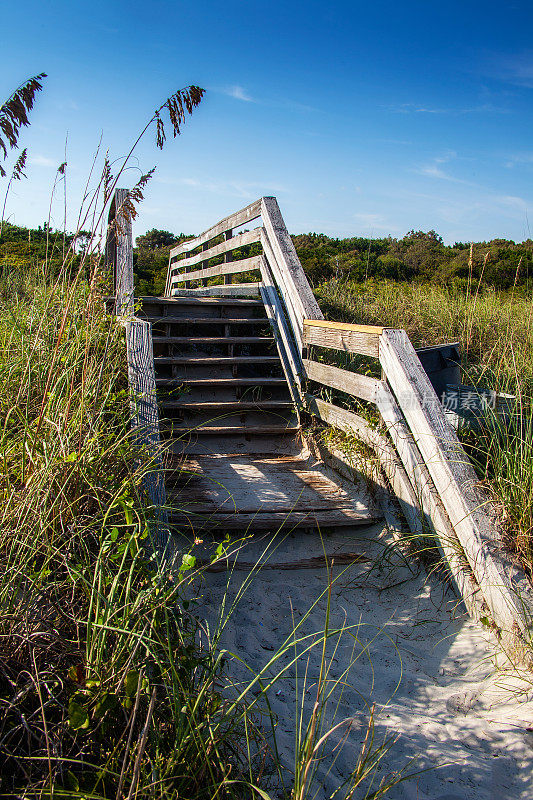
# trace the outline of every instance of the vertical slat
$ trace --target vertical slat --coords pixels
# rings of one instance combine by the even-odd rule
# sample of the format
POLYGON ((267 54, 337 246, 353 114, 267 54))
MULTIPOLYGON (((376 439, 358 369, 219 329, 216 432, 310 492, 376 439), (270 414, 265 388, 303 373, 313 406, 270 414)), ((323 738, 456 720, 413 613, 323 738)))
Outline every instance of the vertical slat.
MULTIPOLYGON (((202 251, 206 251, 209 250, 209 242, 205 242, 202 247, 202 251)), ((207 278, 202 278, 201 281, 201 286, 203 287, 207 286, 208 280, 207 278)), ((202 261, 201 264, 201 269, 205 268, 207 264, 207 261, 202 261)))
MULTIPOLYGON (((233 255, 232 251, 229 251, 224 254, 224 263, 230 263, 233 259, 233 255)), ((224 284, 233 284, 233 274, 224 275, 224 284)), ((233 236, 233 230, 231 229, 226 231, 225 231, 224 235, 225 241, 229 241, 233 236)))

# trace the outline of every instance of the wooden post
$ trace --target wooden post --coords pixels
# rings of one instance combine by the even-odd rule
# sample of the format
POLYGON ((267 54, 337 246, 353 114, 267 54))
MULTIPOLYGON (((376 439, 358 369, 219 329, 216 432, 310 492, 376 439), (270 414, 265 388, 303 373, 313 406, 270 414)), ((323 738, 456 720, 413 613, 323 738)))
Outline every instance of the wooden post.
MULTIPOLYGON (((232 251, 229 251, 224 254, 224 263, 229 263, 233 260, 233 256, 232 251)), ((225 274, 224 277, 224 284, 232 284, 233 280, 233 274, 225 274)), ((234 230, 230 229, 224 232, 224 237, 225 241, 229 241, 233 235, 233 231, 234 230)))
MULTIPOLYGON (((205 242, 202 246, 202 251, 206 251, 210 249, 209 242, 205 242)), ((207 286, 208 282, 208 278, 202 278, 201 281, 201 286, 203 287, 207 286)), ((201 264, 201 269, 205 269, 206 265, 207 265, 207 261, 202 261, 201 264)))
POLYGON ((114 268, 115 308, 118 316, 128 316, 133 314, 134 307, 133 251, 131 218, 125 211, 124 205, 128 197, 128 189, 116 189, 111 206, 109 219, 111 228, 111 234, 114 245, 115 255, 113 260, 114 268))
POLYGON ((136 319, 126 321, 126 333, 128 372, 130 395, 131 423, 138 442, 145 448, 152 463, 152 469, 144 476, 143 483, 151 504, 154 508, 156 517, 155 543, 158 549, 166 548, 169 540, 168 526, 168 515, 165 508, 166 502, 165 482, 162 464, 157 396, 152 344, 151 325, 148 321, 136 319))

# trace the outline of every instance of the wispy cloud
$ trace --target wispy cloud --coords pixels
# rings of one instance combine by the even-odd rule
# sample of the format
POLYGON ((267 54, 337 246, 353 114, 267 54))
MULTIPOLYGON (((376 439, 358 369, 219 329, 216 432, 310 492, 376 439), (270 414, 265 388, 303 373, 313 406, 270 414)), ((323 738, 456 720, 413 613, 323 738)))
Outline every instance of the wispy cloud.
POLYGON ((388 106, 388 109, 396 113, 400 113, 404 114, 415 113, 440 114, 449 113, 449 110, 440 108, 431 108, 424 106, 420 106, 413 103, 403 103, 401 104, 388 106))
POLYGON ((527 88, 533 88, 533 51, 529 50, 518 54, 510 55, 500 55, 494 56, 486 70, 490 75, 510 84, 527 88))
POLYGON ((508 156, 505 162, 505 166, 508 168, 512 168, 518 165, 524 165, 533 164, 533 151, 531 152, 525 152, 515 153, 508 156))
POLYGON ((246 102, 257 102, 250 95, 242 86, 238 85, 231 85, 233 86, 224 87, 221 92, 235 99, 246 102))
POLYGON ((34 154, 28 159, 28 163, 32 165, 46 167, 59 167, 59 161, 47 157, 40 154, 34 154))
POLYGON ((260 98, 253 96, 241 85, 236 84, 223 87, 213 88, 210 90, 218 93, 223 94, 237 100, 272 108, 284 109, 290 111, 304 113, 321 111, 320 109, 289 98, 264 97, 260 98))
POLYGON ((415 167, 415 172, 420 175, 431 178, 467 185, 473 185, 469 181, 453 176, 443 169, 444 165, 456 159, 458 155, 453 151, 449 151, 441 155, 435 157, 428 162, 415 167))
POLYGON ((509 109, 498 106, 490 102, 483 102, 471 106, 450 108, 431 107, 412 103, 405 103, 397 105, 393 105, 386 107, 391 111, 395 113, 408 114, 421 114, 457 116, 469 114, 486 113, 504 114, 509 113, 509 109))

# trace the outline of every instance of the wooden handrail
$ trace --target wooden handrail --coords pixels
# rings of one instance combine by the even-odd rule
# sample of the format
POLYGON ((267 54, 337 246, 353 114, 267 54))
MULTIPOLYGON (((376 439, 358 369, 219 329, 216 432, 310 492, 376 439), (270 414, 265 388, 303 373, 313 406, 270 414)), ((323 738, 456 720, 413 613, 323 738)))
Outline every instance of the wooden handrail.
POLYGON ((373 335, 379 335, 384 332, 384 328, 380 326, 357 324, 339 322, 322 319, 323 320, 313 319, 303 319, 303 325, 318 327, 341 331, 351 331, 365 333, 373 335))
POLYGON ((238 248, 260 241, 261 235, 261 227, 256 229, 242 233, 233 237, 194 256, 177 261, 172 264, 172 270, 184 270, 192 266, 201 262, 206 262, 212 258, 221 255, 238 248))
POLYGON ((345 323, 337 323, 324 320, 314 320, 304 319, 303 324, 303 340, 306 345, 312 345, 375 357, 379 357, 379 337, 384 329, 376 326, 353 325, 345 323))
POLYGON ((170 251, 170 257, 172 258, 185 252, 189 252, 197 247, 226 232, 243 225, 257 218, 261 215, 261 198, 237 212, 228 216, 193 239, 181 243, 170 251))

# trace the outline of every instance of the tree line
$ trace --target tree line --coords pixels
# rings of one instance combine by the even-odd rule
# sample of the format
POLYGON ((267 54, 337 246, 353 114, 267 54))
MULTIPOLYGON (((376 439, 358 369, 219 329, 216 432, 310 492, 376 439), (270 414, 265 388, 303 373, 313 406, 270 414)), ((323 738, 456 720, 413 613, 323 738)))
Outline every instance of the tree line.
MULTIPOLYGON (((295 248, 312 285, 317 285, 332 278, 360 282, 370 278, 434 283, 464 289, 471 283, 502 289, 517 287, 527 290, 533 287, 533 239, 518 243, 504 239, 494 239, 487 242, 444 244, 443 239, 433 230, 427 232, 411 230, 402 238, 389 237, 374 239, 362 237, 337 238, 315 233, 292 235, 295 248)), ((19 264, 44 260, 47 252, 59 269, 65 248, 74 246, 80 252, 86 243, 83 233, 74 243, 72 235, 48 229, 46 223, 35 230, 6 223, 0 241, 0 269, 6 262, 19 264)), ((152 229, 136 238, 134 252, 134 267, 137 295, 161 294, 164 290, 170 249, 193 235, 177 234, 164 230, 152 229)))

